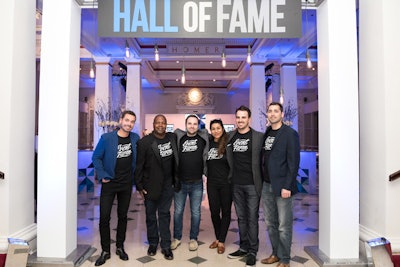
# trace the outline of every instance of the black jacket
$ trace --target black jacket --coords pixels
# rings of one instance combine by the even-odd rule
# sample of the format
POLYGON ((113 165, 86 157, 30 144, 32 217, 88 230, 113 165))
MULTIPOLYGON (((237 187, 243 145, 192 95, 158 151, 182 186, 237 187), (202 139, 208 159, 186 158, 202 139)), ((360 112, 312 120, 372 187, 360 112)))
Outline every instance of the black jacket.
MULTIPOLYGON (((137 158, 135 176, 136 189, 140 191, 144 189, 147 191, 146 198, 153 200, 157 200, 160 196, 162 192, 164 176, 161 157, 157 145, 156 138, 152 132, 137 142, 137 158)), ((178 152, 176 142, 176 135, 168 132, 166 136, 171 143, 173 151, 173 158, 174 162, 173 171, 173 184, 176 190, 179 190, 178 169, 178 152)))

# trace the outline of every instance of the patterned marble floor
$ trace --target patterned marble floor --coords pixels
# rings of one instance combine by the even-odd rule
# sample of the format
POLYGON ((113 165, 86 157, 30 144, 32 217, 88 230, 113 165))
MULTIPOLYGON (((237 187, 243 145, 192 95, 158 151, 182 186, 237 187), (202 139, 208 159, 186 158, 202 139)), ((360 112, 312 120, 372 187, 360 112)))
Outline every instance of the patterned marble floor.
MULTIPOLYGON (((171 266, 188 267, 200 266, 205 267, 229 265, 231 267, 245 267, 245 259, 228 259, 226 255, 238 249, 238 235, 237 218, 232 205, 232 220, 225 245, 226 249, 225 253, 220 255, 214 250, 207 248, 215 240, 212 226, 206 191, 203 195, 202 210, 199 239, 199 247, 197 251, 188 251, 190 215, 187 203, 184 218, 184 223, 182 243, 174 252, 174 260, 170 261, 164 259, 159 248, 156 255, 152 257, 147 256, 148 243, 147 245, 144 205, 138 193, 133 192, 128 218, 127 238, 125 244, 125 249, 130 259, 124 262, 115 254, 115 245, 111 249, 111 258, 102 266, 128 266, 132 267, 141 266, 149 267, 160 266, 167 267, 171 266)), ((295 267, 300 266, 317 267, 317 265, 304 250, 304 246, 316 246, 318 242, 318 196, 302 193, 295 195, 294 213, 295 212, 292 252, 290 266, 295 267)), ((88 244, 98 250, 86 261, 81 266, 85 267, 92 266, 101 252, 98 228, 99 218, 99 200, 100 186, 95 183, 93 192, 87 192, 83 189, 78 195, 78 244, 88 244)), ((260 246, 258 251, 256 266, 268 266, 261 263, 261 259, 270 255, 271 251, 262 212, 260 208, 259 231, 260 246)), ((116 207, 113 207, 111 223, 112 233, 112 240, 115 240, 116 216, 116 207)), ((173 211, 171 207, 171 217, 173 211)), ((273 267, 278 264, 272 264, 273 267)))

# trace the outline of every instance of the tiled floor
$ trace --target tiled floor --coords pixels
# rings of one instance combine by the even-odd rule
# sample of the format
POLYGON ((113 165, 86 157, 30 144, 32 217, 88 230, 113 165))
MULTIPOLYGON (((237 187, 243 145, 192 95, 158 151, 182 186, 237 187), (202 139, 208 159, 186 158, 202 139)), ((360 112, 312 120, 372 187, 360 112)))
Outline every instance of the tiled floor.
MULTIPOLYGON (((199 249, 195 251, 188 251, 188 239, 190 219, 190 213, 187 204, 184 219, 184 234, 181 245, 174 252, 174 260, 170 261, 164 259, 159 249, 156 255, 152 257, 147 256, 147 244, 144 206, 139 194, 135 191, 132 196, 129 214, 127 237, 125 244, 125 249, 130 259, 124 262, 115 254, 115 246, 112 246, 112 257, 102 266, 127 266, 131 267, 142 266, 149 267, 158 266, 169 267, 167 266, 191 267, 198 266, 205 267, 218 266, 245 267, 245 259, 228 259, 226 255, 238 249, 238 234, 237 219, 233 205, 232 207, 232 220, 225 245, 226 249, 225 253, 220 255, 214 250, 208 248, 209 244, 215 239, 209 211, 207 196, 205 191, 202 204, 202 215, 199 238, 199 249)), ((295 214, 291 266, 295 267, 300 266, 317 267, 318 265, 304 252, 304 246, 314 246, 318 244, 318 196, 300 193, 295 196, 295 214)), ((100 186, 96 184, 93 193, 83 191, 78 194, 78 244, 88 244, 98 249, 81 267, 94 266, 94 262, 101 251, 98 229, 99 209, 99 198, 100 186)), ((262 212, 260 208, 259 231, 260 244, 256 266, 268 266, 260 263, 262 259, 270 255, 271 251, 262 212)), ((116 209, 114 207, 111 222, 111 229, 116 228, 116 209)), ((112 240, 115 240, 115 232, 112 231, 112 240)), ((171 219, 173 214, 173 206, 171 212, 171 219)), ((273 267, 278 264, 272 264, 273 267)))

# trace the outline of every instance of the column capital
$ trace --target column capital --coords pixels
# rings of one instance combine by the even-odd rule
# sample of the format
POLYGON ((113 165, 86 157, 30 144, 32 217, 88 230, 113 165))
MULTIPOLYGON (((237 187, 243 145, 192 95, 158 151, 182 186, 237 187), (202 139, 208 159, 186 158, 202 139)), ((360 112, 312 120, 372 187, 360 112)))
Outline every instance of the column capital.
POLYGON ((109 57, 95 57, 93 58, 96 64, 96 65, 100 65, 109 64, 111 66, 112 66, 115 60, 116 59, 113 59, 109 57))
POLYGON ((130 59, 126 59, 126 64, 129 65, 135 65, 139 64, 140 65, 142 61, 142 59, 136 58, 128 58, 130 59))

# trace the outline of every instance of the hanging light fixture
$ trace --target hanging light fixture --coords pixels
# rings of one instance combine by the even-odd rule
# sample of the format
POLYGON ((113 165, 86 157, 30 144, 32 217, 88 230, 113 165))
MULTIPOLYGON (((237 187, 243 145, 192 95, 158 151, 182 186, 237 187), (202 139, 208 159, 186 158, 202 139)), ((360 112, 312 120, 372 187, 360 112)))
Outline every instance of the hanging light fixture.
POLYGON ((221 62, 222 67, 225 68, 226 66, 226 58, 225 51, 223 51, 221 57, 222 61, 221 62))
POLYGON ((155 43, 154 49, 154 53, 155 61, 157 61, 158 62, 160 58, 159 55, 158 45, 156 44, 155 43))
POLYGON ((95 78, 94 66, 93 62, 93 58, 92 57, 90 64, 90 69, 89 74, 90 78, 95 78))
POLYGON ((308 48, 307 48, 306 52, 306 56, 307 66, 310 70, 313 66, 310 56, 310 54, 308 48))
POLYGON ((181 84, 185 84, 186 82, 186 78, 185 73, 185 71, 186 73, 185 68, 183 64, 181 71, 181 84))
MULTIPOLYGON (((92 53, 90 65, 89 76, 90 78, 94 79, 95 77, 94 64, 93 53, 92 53)), ((95 0, 93 0, 93 1, 92 5, 93 4, 92 8, 93 14, 93 19, 92 17, 93 22, 95 21, 94 11, 95 5, 95 0)), ((95 33, 95 25, 93 28, 93 36, 97 35, 95 33)), ((93 25, 96 24, 94 23, 93 23, 93 25)))
POLYGON ((125 55, 128 59, 130 56, 130 48, 127 40, 126 39, 125 46, 125 55))
MULTIPOLYGON (((308 47, 306 51, 306 56, 307 68, 311 69, 313 67, 309 51, 308 47)), ((304 0, 306 1, 306 9, 305 7, 306 15, 306 31, 308 31, 308 0, 304 0)))
POLYGON ((247 53, 247 57, 246 60, 249 65, 251 62, 251 47, 252 46, 248 45, 247 53))
POLYGON ((282 104, 283 106, 284 102, 284 93, 282 85, 280 88, 280 96, 279 100, 280 104, 282 104))

